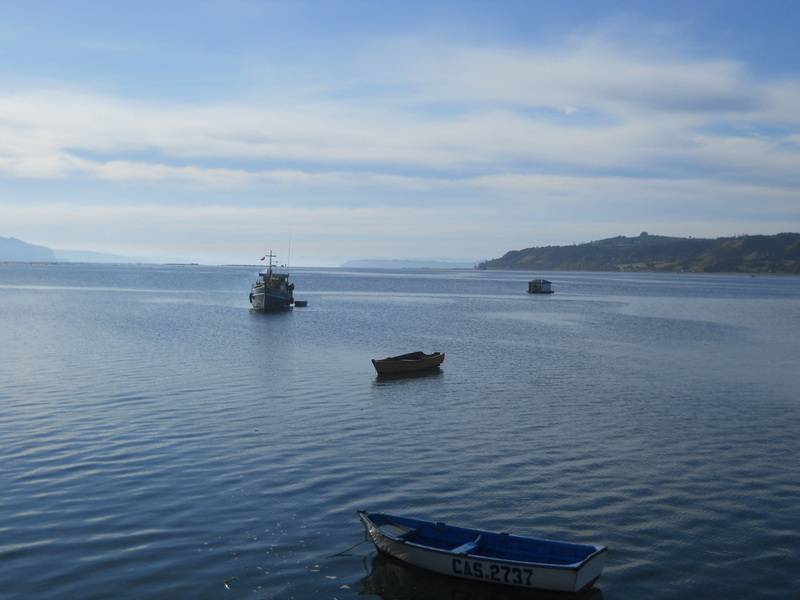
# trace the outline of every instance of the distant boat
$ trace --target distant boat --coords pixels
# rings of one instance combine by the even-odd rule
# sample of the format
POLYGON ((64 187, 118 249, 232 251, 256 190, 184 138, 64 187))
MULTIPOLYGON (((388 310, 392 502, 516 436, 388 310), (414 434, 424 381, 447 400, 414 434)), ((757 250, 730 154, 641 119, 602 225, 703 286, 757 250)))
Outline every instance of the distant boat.
POLYGON ((379 551, 416 566, 439 573, 466 579, 511 586, 577 593, 588 591, 601 575, 608 547, 539 539, 447 525, 441 522, 433 522, 359 510, 358 515, 367 533, 379 551))
POLYGON ((554 293, 554 290, 552 288, 552 282, 544 279, 536 279, 528 282, 528 293, 536 293, 547 294, 554 293))
POLYGON ((441 352, 435 352, 428 354, 421 351, 417 351, 401 355, 386 358, 380 360, 372 359, 372 363, 378 374, 397 374, 408 373, 435 368, 441 365, 446 355, 441 352))
POLYGON ((249 297, 253 309, 261 311, 272 311, 291 310, 294 302, 293 295, 294 285, 289 282, 289 274, 274 271, 272 259, 276 257, 270 252, 265 258, 269 257, 268 269, 263 271, 259 272, 260 279, 253 283, 249 297))

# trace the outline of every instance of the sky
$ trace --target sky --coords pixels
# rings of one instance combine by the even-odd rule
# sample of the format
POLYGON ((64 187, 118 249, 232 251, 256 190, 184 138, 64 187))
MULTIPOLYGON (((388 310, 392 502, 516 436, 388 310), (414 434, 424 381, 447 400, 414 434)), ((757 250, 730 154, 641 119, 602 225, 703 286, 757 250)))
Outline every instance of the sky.
POLYGON ((800 230, 800 0, 671 0, 667 2, 608 0, 274 0, 0 0, 0 235, 60 250, 89 250, 147 259, 222 264, 255 264, 270 251, 293 266, 335 266, 352 259, 486 260, 525 247, 577 244, 622 235, 650 234, 709 238, 800 230))

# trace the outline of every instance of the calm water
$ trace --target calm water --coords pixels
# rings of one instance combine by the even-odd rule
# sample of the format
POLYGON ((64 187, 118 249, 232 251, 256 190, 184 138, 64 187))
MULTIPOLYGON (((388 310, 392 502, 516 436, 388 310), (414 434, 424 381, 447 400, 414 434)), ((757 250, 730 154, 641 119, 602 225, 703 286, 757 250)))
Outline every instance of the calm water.
POLYGON ((354 512, 365 508, 611 547, 607 567, 591 597, 613 599, 798 598, 800 592, 800 277, 550 273, 557 293, 548 297, 525 294, 526 280, 542 274, 513 272, 293 270, 297 298, 309 300, 309 307, 271 316, 250 312, 247 298, 255 267, 0 265, 0 597, 12 599, 155 599, 362 598, 403 599, 552 598, 547 594, 510 592, 427 574, 376 556, 354 512), (378 381, 369 359, 418 349, 448 353, 442 371, 426 377, 378 381))

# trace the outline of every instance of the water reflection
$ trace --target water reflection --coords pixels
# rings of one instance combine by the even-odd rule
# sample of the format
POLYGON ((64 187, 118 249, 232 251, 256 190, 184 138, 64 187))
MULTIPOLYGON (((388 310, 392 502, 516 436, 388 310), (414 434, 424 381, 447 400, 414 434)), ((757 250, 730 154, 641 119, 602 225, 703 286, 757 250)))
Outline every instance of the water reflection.
POLYGON ((384 374, 376 374, 376 384, 388 383, 392 382, 417 379, 431 378, 431 379, 440 377, 443 373, 440 367, 436 367, 436 368, 420 371, 404 373, 384 374))
POLYGON ((584 594, 579 595, 514 588, 464 580, 433 573, 407 564, 382 554, 377 554, 372 557, 370 573, 360 581, 362 587, 358 595, 376 595, 385 600, 563 600, 567 598, 579 598, 583 600, 603 600, 603 594, 597 587, 584 594))

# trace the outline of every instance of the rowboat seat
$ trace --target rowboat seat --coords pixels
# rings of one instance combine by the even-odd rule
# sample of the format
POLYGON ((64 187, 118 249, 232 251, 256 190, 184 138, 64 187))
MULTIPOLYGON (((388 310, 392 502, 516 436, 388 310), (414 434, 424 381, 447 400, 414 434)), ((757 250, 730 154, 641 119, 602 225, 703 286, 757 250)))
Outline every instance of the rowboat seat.
POLYGON ((418 531, 415 529, 410 529, 399 535, 398 534, 398 539, 402 540, 403 541, 407 541, 418 531))
POLYGON ((468 554, 472 552, 479 546, 482 536, 478 536, 476 540, 465 543, 459 546, 452 550, 453 553, 460 554, 468 554))

